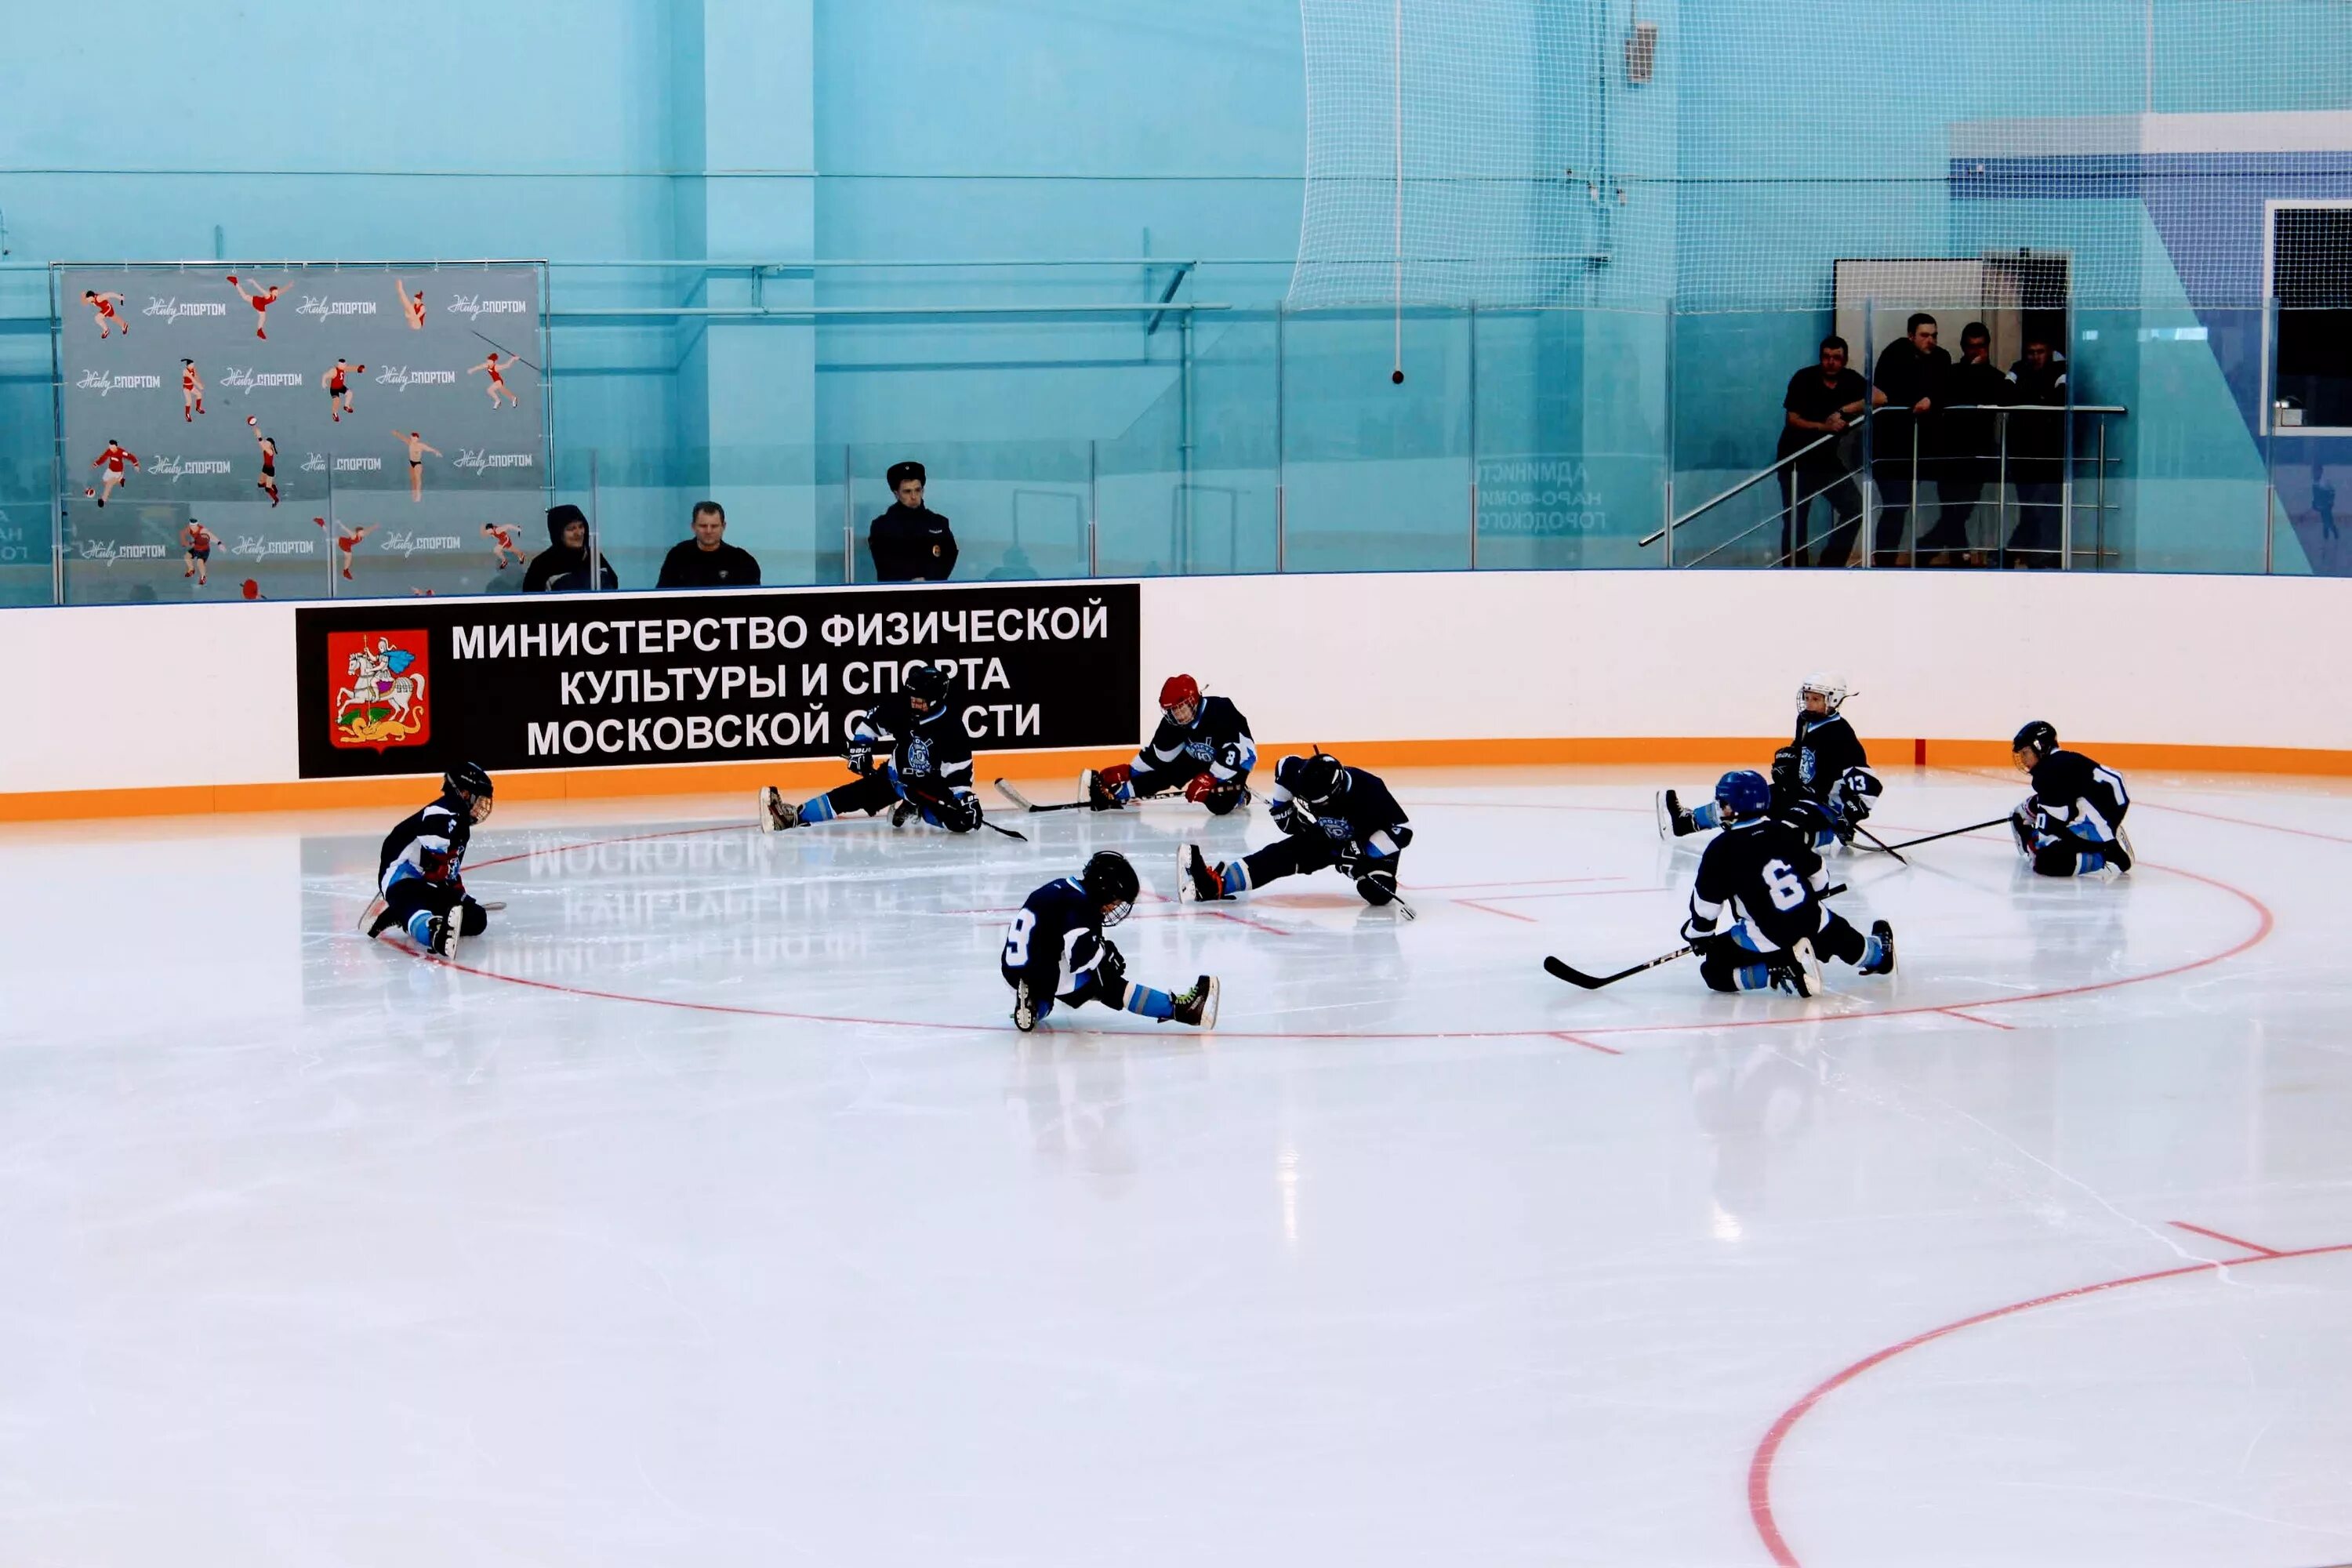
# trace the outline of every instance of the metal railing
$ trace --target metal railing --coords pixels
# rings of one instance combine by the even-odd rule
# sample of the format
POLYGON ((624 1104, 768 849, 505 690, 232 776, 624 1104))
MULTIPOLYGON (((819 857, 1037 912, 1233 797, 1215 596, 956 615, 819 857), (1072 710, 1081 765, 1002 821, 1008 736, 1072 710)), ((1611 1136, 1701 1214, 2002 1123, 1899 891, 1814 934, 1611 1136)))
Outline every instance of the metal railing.
MULTIPOLYGON (((2123 405, 1943 405, 1935 415, 1975 414, 1993 416, 1995 450, 1990 453, 1922 452, 1920 416, 1906 407, 1884 405, 1867 410, 1863 420, 1895 414, 1912 417, 1907 453, 1891 459, 1875 452, 1839 465, 1819 487, 1801 496, 1795 492, 1802 473, 1822 466, 1805 459, 1845 438, 1851 430, 1827 433, 1717 493, 1637 542, 1644 548, 1663 542, 1668 567, 1695 568, 1773 524, 1783 524, 1784 547, 1765 563, 1786 566, 1811 542, 1798 531, 1813 501, 1851 485, 1859 503, 1853 518, 1839 518, 1833 496, 1827 546, 1843 537, 1861 545, 1859 564, 1920 563, 1918 517, 1925 481, 1938 482, 1937 510, 1948 505, 1940 488, 1953 474, 1950 464, 1993 464, 1995 535, 1988 564, 2007 567, 2012 556, 2054 555, 2057 568, 2071 571, 2081 559, 2103 562, 2112 555, 2105 540, 2105 518, 2121 508, 2108 500, 2107 474, 2117 459, 2107 452, 2108 422, 2129 415, 2123 405), (2059 539, 2055 546, 2013 548, 2011 524, 2012 477, 2009 416, 2015 414, 2070 416, 2059 455, 2030 454, 2017 461, 2056 465, 2059 500, 2048 507, 2058 513, 2059 539), (1778 475, 1783 505, 1689 560, 1677 560, 1676 537, 1681 531, 1755 486, 1778 475), (1894 546, 1879 539, 1885 506, 1880 498, 1880 473, 1892 465, 1904 479, 1903 538, 1894 546), (2094 452, 2087 458, 2074 447, 2070 419, 2076 414, 2095 418, 2094 452), (2074 499, 2076 470, 2086 460, 2092 464, 2094 500, 2085 510, 2074 499), (2076 547, 2077 513, 2086 510, 2093 520, 2093 540, 2087 551, 2076 547)), ((1982 501, 1969 501, 1970 515, 1982 501)))

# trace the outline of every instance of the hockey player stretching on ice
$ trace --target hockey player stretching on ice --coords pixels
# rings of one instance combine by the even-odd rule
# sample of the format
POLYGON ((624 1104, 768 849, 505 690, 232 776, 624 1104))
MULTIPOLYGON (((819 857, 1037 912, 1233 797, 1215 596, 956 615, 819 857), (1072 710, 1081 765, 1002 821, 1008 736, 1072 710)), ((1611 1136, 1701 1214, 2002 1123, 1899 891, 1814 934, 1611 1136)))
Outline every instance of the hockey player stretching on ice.
POLYGON ((774 832, 830 821, 854 810, 872 815, 891 808, 893 827, 916 817, 958 835, 976 830, 983 815, 973 785, 971 740, 947 701, 951 680, 946 668, 926 664, 907 672, 901 692, 878 699, 869 711, 852 721, 846 756, 858 779, 794 806, 772 785, 760 791, 759 821, 765 831, 774 832), (877 749, 891 750, 895 757, 877 769, 873 755, 877 749))
POLYGON ((1020 1031, 1029 1032, 1052 1011, 1057 1000, 1075 1008, 1089 1001, 1147 1017, 1204 1027, 1216 1025, 1220 984, 1212 976, 1202 975, 1189 991, 1175 995, 1129 981, 1119 952, 1104 935, 1104 929, 1126 920, 1139 889, 1139 878, 1123 855, 1105 850, 1093 855, 1078 876, 1059 879, 1033 890, 1009 927, 1001 959, 1001 973, 1014 992, 1013 1022, 1020 1031))
POLYGON ((2012 827, 2020 850, 2039 875, 2053 877, 2088 875, 2107 868, 2127 873, 2133 863, 2131 845, 2122 827, 2130 802, 2122 775, 2083 754, 2060 748, 2053 726, 2036 720, 2023 726, 2012 740, 2013 762, 2032 782, 2033 791, 2012 813, 2012 827))
POLYGON ((439 798, 398 824, 383 842, 380 858, 378 894, 363 921, 371 938, 397 924, 421 949, 443 958, 454 957, 459 938, 478 936, 488 927, 485 908, 465 892, 461 868, 473 825, 488 818, 492 810, 493 784, 488 773, 475 763, 460 763, 445 774, 439 798))
POLYGON ((1081 774, 1080 788, 1094 810, 1112 810, 1137 797, 1149 797, 1181 786, 1186 800, 1204 805, 1213 815, 1225 816, 1247 801, 1247 779, 1257 755, 1247 721, 1229 700, 1220 696, 1204 697, 1192 676, 1179 673, 1163 683, 1159 700, 1164 715, 1151 740, 1130 763, 1081 774))
POLYGON ((1179 901, 1226 900, 1276 879, 1333 867, 1350 879, 1367 903, 1379 908, 1396 900, 1401 853, 1413 837, 1404 814, 1381 779, 1363 770, 1345 766, 1319 750, 1311 755, 1285 757, 1276 767, 1269 809, 1285 837, 1235 861, 1209 867, 1197 846, 1187 844, 1179 855, 1179 901))
MULTIPOLYGON (((1784 766, 1776 754, 1774 771, 1775 815, 1788 816, 1783 807, 1809 800, 1815 809, 1798 814, 1811 819, 1817 848, 1833 842, 1851 843, 1857 824, 1868 816, 1873 800, 1883 792, 1883 784, 1868 768, 1866 752, 1840 709, 1849 694, 1843 679, 1838 676, 1818 673, 1807 678, 1799 689, 1797 722, 1791 746, 1783 750, 1794 752, 1794 773, 1783 786, 1784 766)), ((1722 826, 1714 802, 1685 811, 1671 789, 1657 797, 1661 836, 1677 837, 1722 826)))
POLYGON ((1888 921, 1877 921, 1867 939, 1819 900, 1829 880, 1821 858, 1802 833, 1769 815, 1770 794, 1766 779, 1750 770, 1726 773, 1716 787, 1713 804, 1724 832, 1708 846, 1700 862, 1683 932, 1702 959, 1702 975, 1710 989, 1725 992, 1780 988, 1806 997, 1821 994, 1822 955, 1853 964, 1864 974, 1890 973, 1895 965, 1894 936, 1888 921))

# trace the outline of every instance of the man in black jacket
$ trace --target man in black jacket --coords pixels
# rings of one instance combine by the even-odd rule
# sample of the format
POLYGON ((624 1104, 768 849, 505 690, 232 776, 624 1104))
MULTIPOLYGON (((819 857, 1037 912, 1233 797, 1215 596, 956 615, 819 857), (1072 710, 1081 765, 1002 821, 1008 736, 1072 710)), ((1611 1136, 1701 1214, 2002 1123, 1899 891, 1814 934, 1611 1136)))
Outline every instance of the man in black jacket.
POLYGON ((871 522, 869 546, 877 582, 944 581, 951 575, 959 554, 948 518, 924 506, 926 473, 921 463, 909 460, 891 465, 886 477, 897 500, 871 522))
POLYGON ((1813 500, 1824 500, 1833 522, 1821 554, 1823 566, 1843 566, 1859 529, 1860 502, 1847 454, 1849 422, 1859 417, 1871 395, 1862 377, 1847 366, 1848 348, 1844 339, 1832 335, 1821 341, 1818 365, 1808 366, 1792 374, 1783 399, 1784 419, 1775 455, 1783 463, 1801 451, 1806 455, 1782 470, 1781 565, 1807 566, 1808 519, 1813 500))
MULTIPOLYGON (((565 503, 548 509, 546 519, 551 545, 530 560, 522 584, 524 592, 587 591, 591 585, 587 538, 589 531, 587 519, 578 505, 565 503)), ((613 591, 620 587, 616 574, 599 552, 596 560, 604 591, 613 591)))
MULTIPOLYGON (((1944 416, 1943 456, 1935 468, 1940 502, 1935 526, 1917 542, 1922 564, 1969 565, 1972 551, 1969 525, 1988 484, 1999 484, 1997 414, 1986 412, 1952 412, 1944 416)), ((2002 406, 2012 400, 2013 384, 1990 360, 1990 332, 1982 322, 1971 321, 1962 329, 1960 361, 1948 371, 1947 385, 1949 404, 1956 409, 2002 406)))
POLYGON ((1929 472, 1941 434, 1938 410, 1949 401, 1946 383, 1952 364, 1948 352, 1937 345, 1937 323, 1933 316, 1921 311, 1907 318, 1906 336, 1888 344, 1874 363, 1874 384, 1887 409, 1875 416, 1872 433, 1873 475, 1880 494, 1880 513, 1874 540, 1875 565, 1896 564, 1913 497, 1915 445, 1921 475, 1929 472))
MULTIPOLYGON (((2009 416, 2009 468, 2017 491, 2017 521, 2006 547, 2009 565, 2039 568, 2058 566, 2066 415, 2063 412, 2018 412, 2009 416)), ((2066 360, 2056 355, 2045 334, 2028 337, 2024 354, 2010 372, 2011 403, 2062 410, 2068 401, 2066 360)))
POLYGON ((666 557, 656 586, 662 589, 757 587, 761 584, 760 566, 749 552, 724 542, 726 520, 722 505, 708 499, 696 504, 691 519, 692 537, 674 546, 666 557))

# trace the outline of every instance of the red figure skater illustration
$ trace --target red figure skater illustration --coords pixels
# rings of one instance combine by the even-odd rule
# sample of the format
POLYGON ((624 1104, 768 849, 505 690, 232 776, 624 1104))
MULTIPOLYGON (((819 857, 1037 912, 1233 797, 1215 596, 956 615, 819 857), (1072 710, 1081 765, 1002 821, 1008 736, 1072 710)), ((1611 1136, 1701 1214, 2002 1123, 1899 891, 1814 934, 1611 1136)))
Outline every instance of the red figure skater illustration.
POLYGON ((205 586, 209 555, 215 537, 193 516, 181 535, 187 566, 183 578, 193 576, 199 587, 205 586))
POLYGON ((255 289, 233 275, 227 275, 227 279, 257 312, 257 338, 267 341, 267 312, 278 298, 281 291, 279 285, 272 285, 265 291, 255 289))
POLYGON ((425 442, 417 432, 411 431, 404 435, 395 429, 394 436, 406 447, 412 503, 421 501, 422 475, 422 453, 429 452, 437 458, 445 456, 440 450, 425 442))
POLYGON ((101 292, 86 289, 82 296, 83 302, 93 310, 95 322, 100 326, 101 340, 110 335, 110 328, 119 328, 127 338, 128 321, 119 315, 115 308, 118 303, 124 301, 125 296, 119 292, 101 292))
MULTIPOLYGON (((113 491, 127 481, 126 467, 136 468, 141 466, 138 458, 110 437, 107 447, 90 466, 105 469, 100 478, 100 487, 97 493, 98 506, 103 509, 113 491)), ((85 496, 94 492, 86 488, 85 496)))
POLYGON ((494 409, 499 406, 499 399, 502 393, 513 406, 519 406, 519 398, 507 385, 502 372, 504 367, 516 363, 511 356, 502 360, 497 350, 491 350, 483 363, 469 368, 467 374, 487 371, 488 377, 488 389, 494 409))
MULTIPOLYGON (((342 554, 341 575, 345 581, 352 581, 352 560, 356 546, 380 525, 347 528, 339 523, 336 528, 336 546, 342 554)), ((324 517, 313 517, 314 524, 323 529, 328 526, 324 517)))
POLYGON ((183 358, 182 384, 184 397, 184 420, 192 423, 194 416, 204 412, 204 400, 205 386, 192 360, 183 358))
POLYGON ((339 422, 342 413, 355 412, 348 377, 365 373, 365 364, 352 365, 340 356, 332 367, 322 377, 330 397, 331 413, 333 422, 339 422))
POLYGON ((261 457, 261 472, 256 484, 268 495, 273 509, 278 504, 280 498, 276 478, 277 445, 272 437, 259 432, 256 416, 248 416, 246 422, 256 433, 261 457))
POLYGON ((405 289, 404 280, 395 278, 396 295, 410 330, 423 330, 426 312, 425 296, 422 289, 412 294, 405 289))
POLYGON ((510 553, 518 565, 525 561, 524 554, 514 545, 514 531, 511 528, 485 523, 479 531, 492 542, 497 570, 503 572, 508 563, 508 557, 510 553))

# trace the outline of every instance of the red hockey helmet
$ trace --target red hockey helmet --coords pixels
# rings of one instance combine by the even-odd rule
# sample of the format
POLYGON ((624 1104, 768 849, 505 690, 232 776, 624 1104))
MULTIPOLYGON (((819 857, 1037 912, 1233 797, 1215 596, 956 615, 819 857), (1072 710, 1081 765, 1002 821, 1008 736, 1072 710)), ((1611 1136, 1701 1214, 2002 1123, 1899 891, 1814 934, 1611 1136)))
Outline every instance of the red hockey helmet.
POLYGON ((1159 696, 1159 706, 1164 710, 1185 705, 1198 706, 1202 696, 1200 686, 1190 674, 1178 674, 1168 679, 1163 684, 1159 696))

